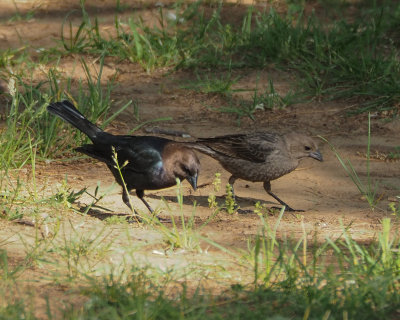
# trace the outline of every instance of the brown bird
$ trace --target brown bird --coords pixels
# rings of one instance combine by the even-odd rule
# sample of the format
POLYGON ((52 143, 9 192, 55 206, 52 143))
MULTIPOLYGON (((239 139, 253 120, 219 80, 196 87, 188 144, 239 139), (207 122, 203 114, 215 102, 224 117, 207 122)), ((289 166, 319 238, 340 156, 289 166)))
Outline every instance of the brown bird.
POLYGON ((144 190, 156 190, 174 186, 177 178, 188 181, 195 191, 197 187, 197 181, 200 168, 200 163, 194 151, 181 143, 166 139, 152 136, 139 136, 115 135, 105 132, 87 119, 77 110, 71 102, 65 101, 52 103, 46 108, 49 112, 58 116, 84 133, 89 137, 92 143, 81 146, 75 150, 101 161, 106 164, 119 184, 123 187, 123 182, 113 157, 115 152, 117 156, 119 166, 126 186, 123 190, 122 198, 125 204, 132 209, 129 200, 128 192, 134 188, 138 197, 152 213, 153 210, 144 198, 144 190))
POLYGON ((249 134, 239 134, 220 136, 212 138, 202 138, 189 145, 193 148, 219 161, 223 168, 232 174, 229 180, 233 192, 233 184, 237 179, 241 179, 253 182, 263 182, 265 191, 282 205, 286 206, 286 210, 291 211, 304 211, 302 210, 296 210, 292 208, 274 194, 271 190, 271 181, 291 172, 298 166, 299 160, 306 157, 310 157, 323 162, 323 158, 315 141, 310 137, 302 134, 292 133, 283 135, 275 133, 265 132, 257 132, 249 134))

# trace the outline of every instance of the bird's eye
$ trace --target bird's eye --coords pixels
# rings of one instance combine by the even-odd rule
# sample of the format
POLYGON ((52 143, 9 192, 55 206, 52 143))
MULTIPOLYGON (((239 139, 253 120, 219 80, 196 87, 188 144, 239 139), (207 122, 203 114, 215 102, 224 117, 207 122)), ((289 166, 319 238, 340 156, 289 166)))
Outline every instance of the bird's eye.
POLYGON ((305 151, 309 151, 312 149, 308 146, 306 146, 304 147, 305 151))

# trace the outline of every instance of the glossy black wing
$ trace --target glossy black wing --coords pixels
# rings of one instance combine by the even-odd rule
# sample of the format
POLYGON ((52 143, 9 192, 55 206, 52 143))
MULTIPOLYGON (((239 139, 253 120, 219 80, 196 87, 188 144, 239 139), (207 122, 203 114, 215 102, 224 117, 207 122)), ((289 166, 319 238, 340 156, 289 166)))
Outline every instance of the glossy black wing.
POLYGON ((119 136, 105 135, 103 140, 98 139, 95 144, 88 145, 84 145, 76 149, 76 150, 108 164, 113 166, 115 165, 113 149, 114 148, 118 161, 119 166, 125 170, 129 170, 140 173, 144 173, 148 171, 162 166, 162 151, 168 140, 156 137, 138 136, 119 136))
POLYGON ((160 150, 153 145, 142 141, 136 141, 128 145, 130 146, 117 146, 116 151, 117 151, 118 161, 121 166, 125 165, 124 170, 129 170, 137 172, 146 172, 157 167, 162 167, 162 158, 160 150))

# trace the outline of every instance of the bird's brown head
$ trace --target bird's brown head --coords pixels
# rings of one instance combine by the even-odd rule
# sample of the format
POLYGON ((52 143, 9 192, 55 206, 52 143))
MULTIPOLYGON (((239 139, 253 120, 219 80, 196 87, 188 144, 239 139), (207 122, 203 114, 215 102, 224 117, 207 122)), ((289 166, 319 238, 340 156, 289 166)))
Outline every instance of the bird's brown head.
POLYGON ((318 148, 318 145, 315 140, 311 137, 303 134, 296 133, 292 133, 284 136, 287 145, 290 152, 293 157, 299 159, 307 157, 313 158, 319 161, 323 161, 323 157, 321 153, 318 148))
POLYGON ((165 164, 167 167, 167 171, 173 172, 174 178, 178 178, 182 181, 187 180, 195 191, 197 188, 197 182, 199 174, 200 168, 200 162, 196 154, 193 150, 178 144, 171 144, 167 151, 167 155, 168 160, 165 164))

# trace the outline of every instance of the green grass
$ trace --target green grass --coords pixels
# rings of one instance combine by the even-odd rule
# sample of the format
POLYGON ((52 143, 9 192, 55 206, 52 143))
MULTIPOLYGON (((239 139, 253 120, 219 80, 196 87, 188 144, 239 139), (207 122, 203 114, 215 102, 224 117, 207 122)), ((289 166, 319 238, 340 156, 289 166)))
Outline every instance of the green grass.
POLYGON ((366 199, 369 205, 373 211, 376 206, 378 201, 377 196, 378 189, 378 185, 377 181, 372 181, 370 173, 370 158, 371 136, 371 116, 372 115, 368 114, 368 131, 367 140, 366 163, 366 169, 367 181, 362 181, 350 160, 344 159, 336 148, 324 138, 320 137, 323 141, 327 143, 343 168, 359 191, 366 199))
MULTIPOLYGON (((202 319, 218 319, 230 317, 237 319, 265 319, 266 313, 275 319, 385 319, 396 318, 399 314, 400 299, 398 295, 400 272, 399 236, 388 218, 382 221, 382 228, 375 241, 369 244, 360 244, 353 240, 347 227, 343 227, 342 235, 336 239, 327 238, 321 242, 307 240, 307 234, 295 241, 291 239, 278 240, 276 234, 284 209, 273 227, 260 214, 260 230, 257 236, 249 240, 247 250, 227 249, 215 243, 209 242, 237 260, 230 272, 253 274, 253 279, 243 282, 230 281, 218 284, 223 294, 213 295, 213 289, 200 286, 196 282, 183 280, 170 270, 161 272, 150 266, 144 268, 126 264, 118 272, 104 273, 100 276, 92 276, 98 264, 110 248, 113 241, 104 229, 100 232, 81 233, 76 231, 66 234, 59 229, 59 238, 55 233, 50 239, 38 241, 28 252, 29 262, 38 261, 44 268, 47 264, 57 266, 57 270, 67 264, 72 282, 80 281, 80 294, 86 297, 79 306, 72 305, 64 312, 63 319, 202 319), (43 252, 53 253, 53 259, 44 259, 43 252)), ((21 315, 34 319, 35 306, 16 298, 14 301, 0 307, 0 316, 4 318, 21 315)), ((4 253, 0 255, 1 267, 2 289, 6 280, 12 283, 18 279, 19 268, 9 267, 4 253)), ((205 280, 213 280, 209 265, 196 267, 205 269, 205 280)), ((61 273, 52 275, 59 283, 61 273)), ((48 316, 53 316, 49 305, 48 316)))
MULTIPOLYGON (((91 71, 83 58, 81 64, 85 74, 85 80, 78 80, 78 85, 73 87, 72 78, 63 76, 58 72, 58 67, 50 68, 46 80, 36 83, 29 74, 18 76, 11 76, 8 81, 11 91, 5 113, 6 129, 0 134, 0 161, 5 168, 20 168, 30 162, 32 148, 39 159, 60 158, 66 153, 70 153, 73 148, 87 141, 87 137, 73 127, 47 112, 46 108, 50 102, 65 99, 73 101, 81 112, 90 120, 98 124, 103 129, 123 112, 129 108, 134 108, 136 115, 139 107, 137 103, 132 104, 132 101, 115 103, 110 98, 115 85, 112 79, 103 84, 103 75, 104 57, 100 57, 97 71, 91 71), (65 131, 69 134, 60 134, 65 131)), ((142 123, 138 117, 137 122, 129 133, 134 132, 147 123, 171 120, 167 118, 157 118, 142 123)))
MULTIPOLYGON (((399 100, 399 77, 398 46, 396 45, 399 5, 389 1, 383 1, 382 5, 375 2, 365 4, 360 10, 354 21, 338 20, 329 23, 321 22, 315 15, 307 16, 303 14, 303 2, 296 3, 296 14, 288 12, 286 16, 279 14, 272 9, 268 11, 255 11, 250 7, 239 26, 222 21, 221 16, 222 6, 218 7, 211 15, 205 14, 199 1, 184 7, 176 6, 176 19, 167 19, 162 8, 159 14, 159 24, 154 26, 145 25, 140 19, 131 17, 126 22, 116 16, 115 28, 118 36, 114 38, 101 34, 97 18, 93 22, 84 9, 82 23, 75 32, 70 31, 68 38, 62 38, 63 47, 67 53, 77 53, 104 54, 140 64, 148 71, 161 67, 181 68, 199 70, 228 70, 244 68, 262 68, 272 65, 278 70, 284 69, 296 74, 298 86, 295 92, 316 99, 357 99, 360 105, 354 112, 391 109, 399 100)), ((226 92, 232 83, 230 79, 205 79, 199 81, 198 87, 205 92, 226 92)), ((271 101, 275 106, 282 107, 294 101, 271 101)))
MULTIPOLYGON (((171 226, 150 220, 133 227, 118 215, 111 216, 99 227, 80 229, 87 221, 84 215, 105 196, 96 187, 92 201, 83 213, 75 209, 73 220, 65 211, 73 209, 80 196, 89 194, 86 189, 72 190, 65 179, 59 188, 49 190, 47 185, 39 185, 35 178, 37 161, 62 158, 87 139, 73 128, 47 113, 48 102, 68 98, 73 100, 84 114, 104 128, 130 106, 137 116, 139 104, 117 101, 117 111, 111 111, 114 80, 104 82, 104 58, 109 57, 141 65, 147 73, 164 66, 172 73, 177 69, 184 69, 197 75, 197 81, 186 89, 222 96, 227 104, 211 107, 220 112, 230 112, 238 118, 247 117, 254 118, 254 113, 285 107, 303 99, 357 99, 361 108, 352 111, 392 109, 398 102, 399 65, 397 44, 399 5, 393 2, 367 2, 351 22, 339 20, 324 24, 315 16, 303 15, 304 1, 289 1, 290 9, 286 15, 271 11, 248 10, 239 25, 233 25, 222 18, 223 7, 217 6, 213 12, 203 11, 200 3, 175 5, 177 20, 167 20, 164 9, 160 9, 158 25, 150 26, 133 16, 124 20, 117 15, 115 21, 116 38, 103 34, 100 19, 90 17, 82 6, 83 19, 75 27, 67 15, 61 27, 63 35, 55 47, 44 50, 33 60, 25 47, 0 51, 1 76, 9 81, 10 94, 6 98, 5 128, 0 134, 0 217, 11 229, 19 218, 30 218, 33 222, 26 233, 16 233, 0 239, 0 319, 36 319, 34 313, 40 308, 33 303, 35 296, 23 296, 24 273, 33 270, 43 273, 37 280, 81 295, 80 305, 71 304, 62 317, 66 319, 264 319, 394 319, 399 318, 400 240, 395 224, 383 218, 379 235, 368 244, 361 244, 352 239, 348 226, 343 226, 342 237, 310 240, 306 232, 299 239, 277 238, 277 232, 284 211, 279 212, 276 224, 271 225, 263 207, 257 206, 260 228, 258 234, 248 238, 247 249, 225 248, 202 234, 202 227, 195 224, 195 204, 189 219, 184 215, 182 191, 177 187, 177 212, 167 204, 165 209, 171 216, 171 226), (209 247, 229 259, 187 267, 165 268, 137 263, 138 247, 148 245, 133 236, 136 227, 153 232, 162 240, 150 244, 147 251, 167 244, 171 257, 181 248, 193 255, 208 256, 209 247), (249 68, 283 70, 292 74, 297 85, 287 93, 278 93, 272 80, 262 90, 256 82, 250 99, 236 99, 241 76, 249 68), (75 83, 59 71, 58 64, 64 55, 79 56, 85 78, 75 83), (38 82, 30 76, 30 70, 50 61, 53 65, 44 81, 38 82), (22 260, 15 264, 3 248, 20 243, 22 260), (92 71, 86 59, 88 55, 98 57, 97 71, 92 71), (21 169, 27 169, 31 175, 27 180, 19 175, 21 169), (116 228, 124 229, 117 236, 116 228)), ((337 156, 371 207, 376 205, 376 190, 370 176, 367 182, 361 181, 353 167, 337 156)), ((224 204, 218 205, 215 194, 221 184, 216 177, 214 194, 209 196, 210 216, 206 224, 225 209, 233 213, 236 209, 229 193, 224 204)), ((49 319, 58 317, 49 304, 45 313, 49 319)), ((133 131, 145 125, 137 118, 133 131)), ((391 208, 393 215, 399 216, 398 204, 391 208)), ((370 132, 368 133, 367 156, 369 161, 370 132)), ((329 3, 338 11, 342 4, 329 3)), ((117 11, 123 9, 118 0, 117 11)))
MULTIPOLYGON (((149 25, 137 17, 133 16, 123 19, 116 14, 113 36, 103 32, 101 22, 87 13, 83 1, 81 7, 82 21, 75 27, 67 14, 61 27, 59 45, 43 50, 39 55, 39 60, 45 62, 58 57, 72 54, 108 56, 140 64, 148 72, 161 67, 168 67, 170 71, 183 68, 198 74, 211 71, 228 72, 245 68, 285 70, 295 76, 296 87, 284 97, 273 96, 273 83, 269 87, 270 94, 263 96, 265 108, 286 106, 297 102, 292 96, 321 100, 352 100, 357 102, 357 107, 352 112, 393 109, 399 100, 399 75, 400 66, 398 59, 398 20, 400 5, 392 1, 367 2, 360 6, 357 14, 351 20, 346 18, 322 21, 314 14, 306 16, 303 11, 305 2, 289 2, 296 9, 280 15, 275 10, 257 11, 250 7, 238 26, 221 19, 223 8, 220 4, 212 13, 204 11, 201 1, 186 5, 175 4, 176 19, 168 18, 165 9, 160 8, 157 24, 149 25)), ((229 93, 237 78, 231 78, 202 76, 194 87, 204 92, 229 93)), ((22 48, 4 51, 0 55, 0 66, 28 60, 27 51, 22 48)), ((335 7, 332 3, 321 2, 327 8, 335 7)), ((250 117, 253 113, 249 111, 243 114, 250 117)))
POLYGON ((396 146, 393 151, 389 152, 388 156, 387 154, 387 159, 390 160, 399 160, 400 158, 400 146, 396 146))
POLYGON ((33 313, 30 308, 26 305, 26 301, 25 301, 21 299, 15 299, 17 300, 13 302, 4 307, 0 307, 0 319, 21 319, 34 320, 38 319, 33 313))
POLYGON ((232 89, 232 86, 237 83, 240 77, 232 78, 232 75, 229 71, 229 73, 218 76, 211 74, 202 75, 197 73, 196 76, 196 81, 186 84, 182 85, 182 88, 194 90, 204 93, 218 94, 225 95, 230 95, 237 90, 232 89))
POLYGON ((246 319, 265 319, 266 314, 275 319, 373 319, 394 318, 399 315, 400 298, 397 293, 399 286, 400 255, 396 249, 399 244, 398 235, 390 238, 391 220, 385 219, 377 242, 370 245, 361 245, 353 240, 344 228, 342 240, 327 239, 321 244, 308 245, 305 238, 294 244, 290 241, 278 242, 273 231, 263 222, 264 227, 253 245, 255 249, 251 249, 254 260, 267 261, 269 265, 251 264, 247 265, 254 270, 255 278, 252 286, 238 283, 226 288, 222 296, 214 296, 207 288, 195 287, 188 287, 188 283, 177 282, 169 277, 154 279, 149 269, 132 268, 121 278, 113 276, 106 277, 99 281, 95 279, 85 292, 89 299, 82 309, 71 308, 64 317, 68 319, 176 319, 219 319, 223 318, 246 319))

